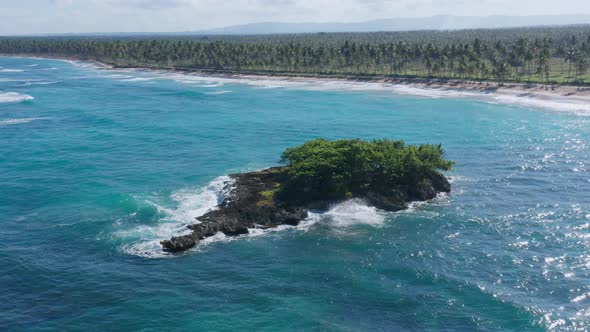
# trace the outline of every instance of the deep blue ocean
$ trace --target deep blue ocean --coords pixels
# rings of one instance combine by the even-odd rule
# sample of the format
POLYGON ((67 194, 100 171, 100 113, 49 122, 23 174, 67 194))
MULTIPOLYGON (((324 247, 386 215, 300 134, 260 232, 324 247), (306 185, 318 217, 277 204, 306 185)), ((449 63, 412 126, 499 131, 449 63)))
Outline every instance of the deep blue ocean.
POLYGON ((259 79, 228 79, 136 70, 106 70, 92 64, 38 59, 0 58, 0 331, 576 331, 590 330, 590 116, 575 106, 523 99, 518 106, 499 96, 359 83, 282 81, 259 79), (400 213, 385 213, 353 200, 333 207, 329 211, 315 213, 298 227, 259 232, 233 239, 218 235, 181 256, 162 253, 158 241, 186 232, 185 226, 218 203, 225 175, 275 166, 283 149, 317 138, 399 138, 411 143, 441 143, 457 166, 450 174, 454 192, 400 213))

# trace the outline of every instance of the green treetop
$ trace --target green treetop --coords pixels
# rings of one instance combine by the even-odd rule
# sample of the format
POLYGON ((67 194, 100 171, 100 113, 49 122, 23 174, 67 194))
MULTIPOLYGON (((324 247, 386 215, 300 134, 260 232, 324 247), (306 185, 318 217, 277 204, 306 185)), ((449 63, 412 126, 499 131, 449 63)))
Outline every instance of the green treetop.
POLYGON ((303 201, 324 198, 336 199, 348 197, 354 194, 369 191, 385 192, 393 188, 415 185, 428 178, 437 172, 451 170, 454 162, 444 159, 445 152, 440 145, 427 144, 418 146, 412 145, 406 145, 403 141, 383 140, 364 141, 358 139, 330 141, 323 139, 317 139, 296 147, 287 149, 282 155, 282 162, 289 166, 288 178, 281 191, 283 195, 303 201))

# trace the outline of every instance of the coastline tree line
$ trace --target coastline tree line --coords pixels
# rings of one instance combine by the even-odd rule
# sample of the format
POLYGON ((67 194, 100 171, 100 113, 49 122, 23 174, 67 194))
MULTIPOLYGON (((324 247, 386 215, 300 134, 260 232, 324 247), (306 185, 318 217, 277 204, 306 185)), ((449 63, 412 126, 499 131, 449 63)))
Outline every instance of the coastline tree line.
POLYGON ((0 54, 9 54, 67 57, 96 60, 116 66, 127 67, 136 66, 165 69, 203 70, 246 73, 360 76, 379 76, 458 79, 504 82, 508 81, 550 84, 584 84, 590 79, 588 72, 590 65, 590 26, 573 26, 557 28, 535 28, 484 30, 356 33, 333 33, 256 36, 194 36, 90 37, 0 37, 0 54))

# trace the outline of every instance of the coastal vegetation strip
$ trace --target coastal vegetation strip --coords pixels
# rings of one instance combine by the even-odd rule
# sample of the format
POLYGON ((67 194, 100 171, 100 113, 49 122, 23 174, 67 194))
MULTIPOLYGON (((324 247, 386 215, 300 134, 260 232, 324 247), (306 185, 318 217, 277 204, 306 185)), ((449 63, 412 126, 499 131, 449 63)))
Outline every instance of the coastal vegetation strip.
POLYGON ((572 26, 566 27, 483 30, 356 33, 334 33, 258 36, 130 37, 0 37, 0 54, 72 57, 103 62, 117 67, 142 67, 164 69, 200 70, 242 73, 320 75, 415 77, 507 82, 527 82, 547 84, 572 84, 583 85, 590 80, 590 26, 572 26))
POLYGON ((227 188, 230 193, 220 205, 218 209, 196 217, 200 223, 189 226, 192 233, 160 242, 165 251, 178 252, 194 247, 200 241, 220 232, 228 236, 247 234, 254 228, 272 228, 282 225, 296 225, 308 216, 308 210, 324 209, 332 204, 354 198, 361 199, 373 206, 390 211, 398 211, 407 208, 409 202, 430 200, 442 192, 451 192, 450 184, 441 172, 451 170, 454 162, 444 159, 445 152, 440 145, 406 145, 403 141, 381 140, 365 141, 356 139, 332 141, 317 139, 286 150, 282 155, 282 161, 286 166, 267 169, 262 171, 232 175, 234 182, 227 188))

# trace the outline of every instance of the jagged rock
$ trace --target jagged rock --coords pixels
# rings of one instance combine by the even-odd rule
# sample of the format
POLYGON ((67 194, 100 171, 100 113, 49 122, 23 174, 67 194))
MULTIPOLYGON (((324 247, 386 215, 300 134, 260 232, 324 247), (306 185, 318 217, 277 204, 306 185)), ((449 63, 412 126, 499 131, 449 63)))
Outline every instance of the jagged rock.
POLYGON ((197 242, 192 235, 185 235, 187 236, 174 237, 169 240, 161 241, 162 246, 165 251, 174 252, 178 252, 186 250, 195 246, 197 242))
MULTIPOLYGON (((228 236, 237 236, 249 233, 249 229, 260 228, 271 228, 283 225, 298 225, 300 221, 308 217, 308 210, 328 206, 335 201, 316 201, 303 204, 281 201, 274 195, 287 178, 288 167, 276 167, 261 171, 229 176, 236 181, 232 184, 227 184, 225 189, 230 193, 219 206, 219 210, 214 210, 196 218, 200 223, 188 226, 192 233, 188 235, 173 238, 161 242, 163 249, 169 252, 179 252, 192 248, 205 238, 210 237, 220 232, 228 236)), ((407 208, 407 204, 412 201, 423 201, 435 198, 439 192, 451 192, 451 186, 443 174, 433 173, 413 187, 394 188, 377 192, 368 190, 363 192, 353 193, 354 197, 361 198, 377 208, 392 211, 398 211, 407 208)))
POLYGON ((367 192, 363 197, 367 202, 368 204, 376 207, 383 210, 392 211, 399 211, 407 208, 406 199, 404 194, 396 190, 392 191, 391 195, 385 195, 379 194, 372 192, 367 192))

